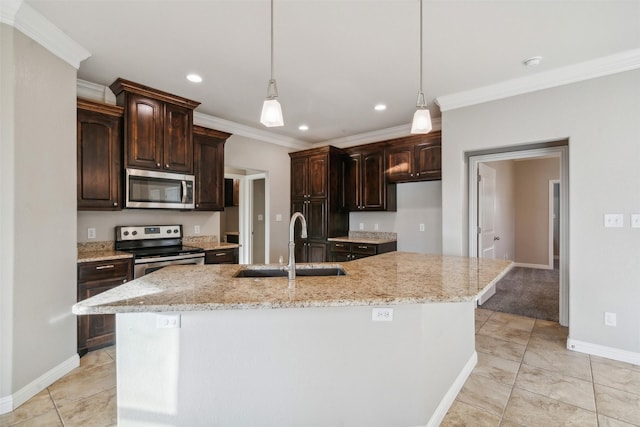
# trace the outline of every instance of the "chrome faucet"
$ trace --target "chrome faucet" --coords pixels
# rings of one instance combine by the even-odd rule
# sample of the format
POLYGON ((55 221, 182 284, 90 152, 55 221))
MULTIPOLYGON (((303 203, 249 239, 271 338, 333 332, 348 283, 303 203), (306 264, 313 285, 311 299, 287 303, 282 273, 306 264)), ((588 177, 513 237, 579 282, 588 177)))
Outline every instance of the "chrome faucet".
POLYGON ((289 251, 288 264, 282 268, 286 271, 288 271, 288 278, 290 281, 295 280, 296 273, 295 270, 295 249, 294 234, 294 230, 296 219, 300 219, 302 228, 301 233, 301 238, 307 238, 307 226, 306 221, 303 215, 299 211, 292 214, 290 222, 290 230, 289 251))

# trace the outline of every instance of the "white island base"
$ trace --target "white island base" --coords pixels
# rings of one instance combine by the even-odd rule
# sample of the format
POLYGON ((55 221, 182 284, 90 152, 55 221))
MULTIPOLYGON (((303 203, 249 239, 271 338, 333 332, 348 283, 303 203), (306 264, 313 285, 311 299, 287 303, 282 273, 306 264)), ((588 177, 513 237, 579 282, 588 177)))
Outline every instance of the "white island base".
POLYGON ((157 317, 170 313, 117 313, 117 386, 118 426, 362 426, 437 426, 478 360, 474 348, 474 301, 393 305, 393 321, 372 321, 372 306, 353 306, 201 311, 181 312, 181 328, 157 328, 157 317))

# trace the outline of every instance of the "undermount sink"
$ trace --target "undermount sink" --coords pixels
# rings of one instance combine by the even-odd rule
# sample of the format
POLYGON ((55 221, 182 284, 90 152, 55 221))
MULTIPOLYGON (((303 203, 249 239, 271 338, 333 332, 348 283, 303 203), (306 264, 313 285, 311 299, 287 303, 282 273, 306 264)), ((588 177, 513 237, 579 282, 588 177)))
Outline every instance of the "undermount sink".
MULTIPOLYGON (((280 268, 255 268, 247 267, 249 268, 244 268, 238 271, 233 277, 238 278, 249 278, 272 277, 288 277, 288 272, 280 268)), ((306 277, 309 276, 342 276, 346 275, 345 270, 339 266, 334 267, 308 268, 296 268, 296 276, 306 277)))

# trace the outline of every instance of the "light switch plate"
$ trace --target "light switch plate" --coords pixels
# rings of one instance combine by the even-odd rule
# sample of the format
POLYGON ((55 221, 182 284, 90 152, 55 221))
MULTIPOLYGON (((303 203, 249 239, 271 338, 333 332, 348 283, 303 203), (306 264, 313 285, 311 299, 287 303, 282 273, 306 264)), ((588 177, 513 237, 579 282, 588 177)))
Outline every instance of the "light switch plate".
POLYGON ((276 222, 281 222, 282 220, 282 215, 280 214, 276 214, 275 218, 276 222))
POLYGON ((632 214, 631 217, 631 227, 634 228, 640 228, 640 214, 632 214))

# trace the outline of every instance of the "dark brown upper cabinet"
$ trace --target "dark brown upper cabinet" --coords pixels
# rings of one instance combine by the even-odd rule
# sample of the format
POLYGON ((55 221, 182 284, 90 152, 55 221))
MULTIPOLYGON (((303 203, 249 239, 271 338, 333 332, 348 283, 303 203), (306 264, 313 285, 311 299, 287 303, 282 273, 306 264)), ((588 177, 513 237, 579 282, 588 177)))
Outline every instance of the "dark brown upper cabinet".
POLYGON ((386 161, 384 145, 375 143, 350 148, 346 150, 349 155, 349 162, 346 169, 345 186, 345 201, 347 208, 351 211, 397 211, 396 185, 386 181, 386 161))
POLYGON ((210 211, 219 211, 224 210, 225 203, 224 178, 224 147, 226 140, 232 135, 227 133, 205 128, 200 126, 193 126, 193 144, 194 172, 196 180, 195 187, 195 210, 210 211))
POLYGON ((117 103, 125 108, 124 129, 124 160, 126 167, 182 173, 193 173, 193 142, 192 138, 193 122, 193 111, 200 103, 119 78, 110 87, 116 96, 117 103))
POLYGON ((122 208, 121 172, 121 157, 123 114, 123 108, 116 106, 99 103, 79 98, 77 102, 77 210, 118 210, 122 208))
POLYGON ((319 148, 302 151, 289 154, 291 158, 291 212, 302 212, 307 222, 308 239, 300 239, 301 228, 300 223, 296 222, 295 230, 296 246, 296 260, 302 262, 325 262, 328 256, 327 245, 327 238, 347 235, 349 226, 348 212, 344 208, 344 198, 342 192, 342 180, 346 157, 343 151, 334 147, 327 146, 319 148))
POLYGON ((387 154, 387 165, 388 163, 387 175, 388 181, 397 183, 404 182, 439 180, 441 179, 441 133, 438 131, 423 135, 416 135, 404 138, 388 141, 387 154))

